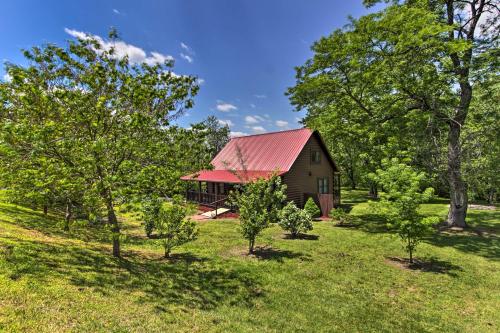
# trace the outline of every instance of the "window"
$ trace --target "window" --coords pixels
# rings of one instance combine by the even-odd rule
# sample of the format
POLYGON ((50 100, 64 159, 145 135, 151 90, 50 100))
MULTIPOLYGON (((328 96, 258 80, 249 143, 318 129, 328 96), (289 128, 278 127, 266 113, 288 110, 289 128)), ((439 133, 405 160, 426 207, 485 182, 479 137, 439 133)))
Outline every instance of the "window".
POLYGON ((329 193, 329 181, 328 177, 324 177, 326 178, 318 178, 318 193, 321 194, 325 194, 329 193))
POLYGON ((321 156, 320 151, 311 151, 311 163, 316 164, 320 164, 321 162, 321 156))

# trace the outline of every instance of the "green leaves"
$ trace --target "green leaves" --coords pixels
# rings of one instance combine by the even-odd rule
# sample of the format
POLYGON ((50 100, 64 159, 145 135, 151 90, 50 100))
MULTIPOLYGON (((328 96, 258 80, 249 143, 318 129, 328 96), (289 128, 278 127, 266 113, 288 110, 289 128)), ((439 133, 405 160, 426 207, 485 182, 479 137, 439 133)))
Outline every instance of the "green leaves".
POLYGON ((185 219, 187 210, 186 207, 176 203, 169 203, 171 204, 162 205, 157 212, 154 225, 158 235, 159 241, 165 248, 165 257, 169 257, 172 249, 183 244, 196 239, 197 234, 196 223, 189 219, 185 219))
POLYGON ((235 192, 231 193, 239 207, 241 232, 244 238, 249 241, 249 252, 252 253, 256 236, 263 230, 268 227, 269 223, 278 222, 279 218, 279 214, 286 198, 286 185, 282 183, 281 178, 275 175, 268 180, 259 179, 245 185, 241 193, 235 192))
POLYGON ((313 229, 312 221, 312 217, 305 209, 303 210, 297 207, 293 201, 287 203, 283 208, 280 213, 280 218, 278 224, 285 230, 290 232, 292 237, 295 238, 301 233, 305 233, 313 229))
POLYGON ((375 204, 376 211, 388 220, 388 226, 398 233, 410 255, 410 260, 412 260, 412 255, 420 241, 433 230, 433 225, 440 221, 437 217, 423 218, 418 214, 418 208, 420 204, 431 200, 434 190, 430 188, 421 189, 427 178, 424 173, 415 172, 411 167, 394 158, 390 160, 383 160, 383 169, 378 169, 376 173, 370 176, 373 180, 382 186, 385 193, 381 195, 381 200, 375 204))

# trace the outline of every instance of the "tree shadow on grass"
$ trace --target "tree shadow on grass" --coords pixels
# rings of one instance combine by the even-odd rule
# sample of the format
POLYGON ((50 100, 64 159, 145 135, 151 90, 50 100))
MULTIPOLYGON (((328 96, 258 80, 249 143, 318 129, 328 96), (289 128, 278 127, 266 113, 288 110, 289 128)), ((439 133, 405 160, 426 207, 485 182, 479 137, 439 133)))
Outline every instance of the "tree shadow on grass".
POLYGON ((449 232, 439 232, 428 238, 425 241, 435 246, 442 247, 452 247, 466 253, 469 253, 484 257, 489 259, 500 260, 500 239, 497 235, 482 236, 478 235, 474 231, 465 229, 467 230, 455 233, 449 232))
POLYGON ((295 237, 294 238, 291 234, 285 233, 287 234, 284 234, 283 238, 289 240, 312 240, 314 241, 319 240, 319 235, 308 234, 300 233, 295 237))
MULTIPOLYGON (((425 242, 438 247, 453 247, 465 253, 469 253, 491 259, 500 260, 500 238, 492 226, 496 226, 494 222, 491 222, 492 218, 491 215, 483 218, 483 220, 475 219, 475 227, 466 229, 462 231, 457 232, 447 229, 443 231, 437 231, 432 235, 424 239, 425 242), (488 227, 481 227, 485 225, 488 227)), ((352 228, 364 231, 370 233, 394 233, 387 225, 383 216, 375 214, 363 214, 361 215, 353 215, 354 218, 350 225, 338 227, 352 228)))
POLYGON ((54 215, 44 215, 43 213, 35 211, 25 207, 5 205, 0 210, 2 214, 11 220, 2 219, 3 222, 18 226, 28 230, 34 230, 48 236, 59 236, 68 238, 72 238, 88 242, 92 241, 104 243, 109 243, 111 238, 109 232, 103 224, 91 224, 83 220, 73 221, 70 227, 70 231, 63 231, 63 217, 54 215))
POLYGON ((149 259, 138 253, 127 252, 127 258, 117 259, 110 256, 107 249, 99 247, 84 247, 43 242, 29 241, 13 237, 0 236, 0 246, 9 250, 0 251, 0 256, 5 258, 8 276, 14 280, 27 276, 43 282, 52 283, 58 279, 65 279, 83 291, 89 288, 93 291, 112 297, 116 291, 123 291, 134 295, 139 303, 154 303, 156 308, 166 311, 174 304, 192 308, 211 309, 223 304, 252 306, 254 298, 262 296, 262 290, 250 272, 245 269, 224 266, 217 262, 191 254, 187 255, 176 255, 170 260, 149 259))
POLYGON ((437 259, 436 257, 424 258, 415 258, 413 263, 410 263, 408 258, 391 257, 387 257, 387 259, 390 264, 402 269, 425 272, 429 272, 439 274, 446 274, 457 278, 457 271, 462 271, 461 267, 452 263, 448 261, 437 259))
POLYGON ((311 261, 310 257, 302 253, 279 249, 273 248, 269 246, 259 246, 254 249, 252 256, 258 259, 263 260, 272 260, 280 262, 283 262, 285 258, 290 259, 298 258, 304 261, 311 261))

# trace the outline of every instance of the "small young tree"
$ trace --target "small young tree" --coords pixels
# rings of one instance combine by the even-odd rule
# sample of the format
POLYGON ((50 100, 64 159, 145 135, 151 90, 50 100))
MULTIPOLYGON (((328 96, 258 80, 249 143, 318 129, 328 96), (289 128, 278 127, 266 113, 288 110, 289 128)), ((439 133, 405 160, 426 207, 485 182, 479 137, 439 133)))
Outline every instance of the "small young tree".
POLYGON ((186 208, 181 205, 173 202, 172 204, 164 207, 160 207, 155 223, 155 228, 158 234, 158 237, 160 242, 164 248, 165 252, 165 258, 169 258, 172 249, 183 244, 196 239, 197 234, 196 223, 190 219, 185 219, 186 215, 186 208))
POLYGON ((413 255, 419 242, 429 233, 432 231, 432 226, 439 221, 437 217, 433 217, 423 218, 417 211, 420 204, 428 201, 432 198, 434 189, 430 188, 421 191, 422 185, 426 176, 423 172, 418 173, 409 166, 395 158, 390 160, 384 160, 383 165, 384 169, 379 169, 371 178, 383 187, 385 194, 381 195, 381 199, 377 204, 377 210, 386 217, 389 222, 389 226, 395 230, 405 244, 405 248, 409 255, 410 263, 413 263, 413 255))
POLYGON ((290 232, 292 238, 296 238, 300 233, 305 233, 313 229, 312 218, 306 210, 302 210, 296 206, 294 202, 290 202, 280 211, 280 219, 278 223, 283 229, 290 232))
POLYGON ((155 198, 149 198, 143 201, 142 205, 142 209, 144 222, 144 226, 145 232, 147 237, 150 238, 155 228, 155 222, 159 215, 160 210, 162 206, 162 202, 159 198, 153 197, 155 198))
POLYGON ((252 254, 254 252, 255 238, 263 229, 267 228, 270 222, 277 222, 279 219, 279 213, 283 205, 286 198, 286 185, 281 183, 281 178, 277 176, 272 176, 269 180, 259 179, 246 185, 241 193, 235 193, 235 200, 239 209, 242 235, 249 241, 249 253, 252 254))
POLYGON ((313 198, 309 197, 304 207, 304 210, 308 212, 308 213, 312 218, 316 218, 320 216, 321 215, 321 211, 320 210, 314 201, 313 198))

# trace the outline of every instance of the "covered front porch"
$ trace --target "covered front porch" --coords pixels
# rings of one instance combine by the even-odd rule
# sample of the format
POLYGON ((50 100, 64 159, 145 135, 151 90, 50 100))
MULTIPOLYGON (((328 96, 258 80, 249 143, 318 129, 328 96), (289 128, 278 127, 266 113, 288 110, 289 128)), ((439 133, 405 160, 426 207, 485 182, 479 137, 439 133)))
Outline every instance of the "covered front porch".
POLYGON ((202 205, 216 209, 222 207, 229 208, 230 210, 234 210, 232 206, 228 199, 228 195, 230 191, 234 189, 234 184, 225 183, 219 182, 197 181, 189 181, 186 193, 186 198, 188 201, 195 202, 202 205))

